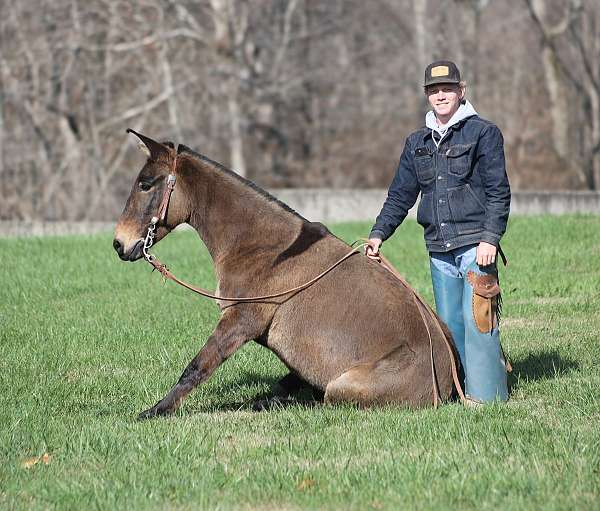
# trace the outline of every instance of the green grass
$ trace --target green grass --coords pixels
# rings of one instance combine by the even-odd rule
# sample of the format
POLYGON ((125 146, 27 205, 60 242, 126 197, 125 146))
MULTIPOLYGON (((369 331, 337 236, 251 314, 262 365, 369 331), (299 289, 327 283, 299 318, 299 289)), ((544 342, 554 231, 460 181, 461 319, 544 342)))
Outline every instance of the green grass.
MULTIPOLYGON (((513 218, 503 245, 511 263, 500 272, 505 298, 502 341, 514 364, 510 403, 473 411, 455 404, 419 411, 392 408, 359 410, 351 406, 313 407, 294 406, 256 414, 248 404, 286 372, 284 366, 269 352, 251 342, 225 363, 206 384, 194 391, 174 418, 135 422, 136 414, 161 398, 210 334, 219 317, 216 305, 170 283, 162 284, 145 263, 122 264, 111 249, 111 234, 86 237, 0 240, 0 389, 0 509, 165 509, 600 509, 600 216, 513 218), (47 453, 51 457, 26 469, 27 460, 47 453)), ((424 297, 432 303, 428 264, 419 226, 409 220, 385 246, 385 253, 424 297)), ((208 257, 194 232, 174 233, 155 250, 179 277, 209 287, 215 284, 208 257)), ((368 224, 343 224, 332 229, 349 242, 368 233, 368 224)))

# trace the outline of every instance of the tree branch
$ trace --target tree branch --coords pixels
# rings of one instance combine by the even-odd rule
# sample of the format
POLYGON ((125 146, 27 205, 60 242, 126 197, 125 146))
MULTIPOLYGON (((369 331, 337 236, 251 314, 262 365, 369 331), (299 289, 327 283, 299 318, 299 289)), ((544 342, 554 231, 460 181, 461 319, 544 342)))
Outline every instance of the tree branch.
POLYGON ((103 45, 81 45, 80 47, 89 51, 102 51, 125 52, 137 50, 146 46, 152 45, 158 42, 179 37, 189 38, 205 44, 205 40, 195 32, 186 28, 179 28, 172 30, 150 35, 134 41, 103 45))

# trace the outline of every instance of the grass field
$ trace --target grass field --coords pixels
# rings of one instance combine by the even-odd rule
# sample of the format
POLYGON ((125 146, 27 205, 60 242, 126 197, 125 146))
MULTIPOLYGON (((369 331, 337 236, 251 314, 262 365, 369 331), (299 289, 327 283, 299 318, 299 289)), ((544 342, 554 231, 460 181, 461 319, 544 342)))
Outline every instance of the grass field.
MULTIPOLYGON (((111 248, 112 235, 34 239, 0 239, 0 305, 0 509, 462 509, 600 509, 600 216, 513 218, 503 245, 511 263, 500 272, 504 293, 503 343, 514 364, 510 403, 473 410, 455 404, 419 411, 391 408, 359 410, 351 406, 295 406, 252 413, 251 402, 287 371, 269 351, 250 342, 189 397, 175 417, 137 423, 134 416, 163 396, 211 332, 218 319, 217 306, 153 275, 145 263, 122 263, 111 248)), ((408 220, 383 251, 423 296, 432 303, 428 264, 419 226, 408 220)), ((173 233, 155 251, 178 276, 204 286, 214 285, 209 258, 194 232, 173 233)), ((333 231, 348 242, 368 233, 368 224, 333 225, 333 231)))

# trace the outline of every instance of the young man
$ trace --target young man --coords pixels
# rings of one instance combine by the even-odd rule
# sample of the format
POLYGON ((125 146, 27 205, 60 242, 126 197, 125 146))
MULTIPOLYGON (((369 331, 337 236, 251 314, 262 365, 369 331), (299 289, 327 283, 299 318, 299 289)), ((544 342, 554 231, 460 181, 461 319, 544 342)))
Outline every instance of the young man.
POLYGON ((393 234, 421 194, 416 220, 424 227, 425 240, 430 256, 430 265, 437 312, 450 329, 460 357, 466 393, 470 402, 506 401, 508 397, 505 365, 500 345, 498 325, 498 302, 500 289, 497 283, 496 259, 500 240, 505 231, 510 208, 510 190, 505 165, 502 134, 494 124, 481 118, 465 98, 465 84, 456 65, 449 61, 437 61, 425 68, 425 93, 433 110, 426 114, 426 126, 408 137, 394 178, 383 206, 372 229, 366 252, 369 257, 376 258, 381 244, 393 234))

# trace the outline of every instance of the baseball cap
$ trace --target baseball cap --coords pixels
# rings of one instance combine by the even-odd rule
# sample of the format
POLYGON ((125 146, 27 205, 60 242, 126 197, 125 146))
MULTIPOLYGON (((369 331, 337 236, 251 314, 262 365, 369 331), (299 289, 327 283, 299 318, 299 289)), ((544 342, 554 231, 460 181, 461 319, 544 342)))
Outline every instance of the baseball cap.
POLYGON ((451 61, 442 60, 431 63, 425 70, 425 75, 424 86, 441 83, 448 83, 457 84, 461 82, 460 72, 457 66, 451 61))

